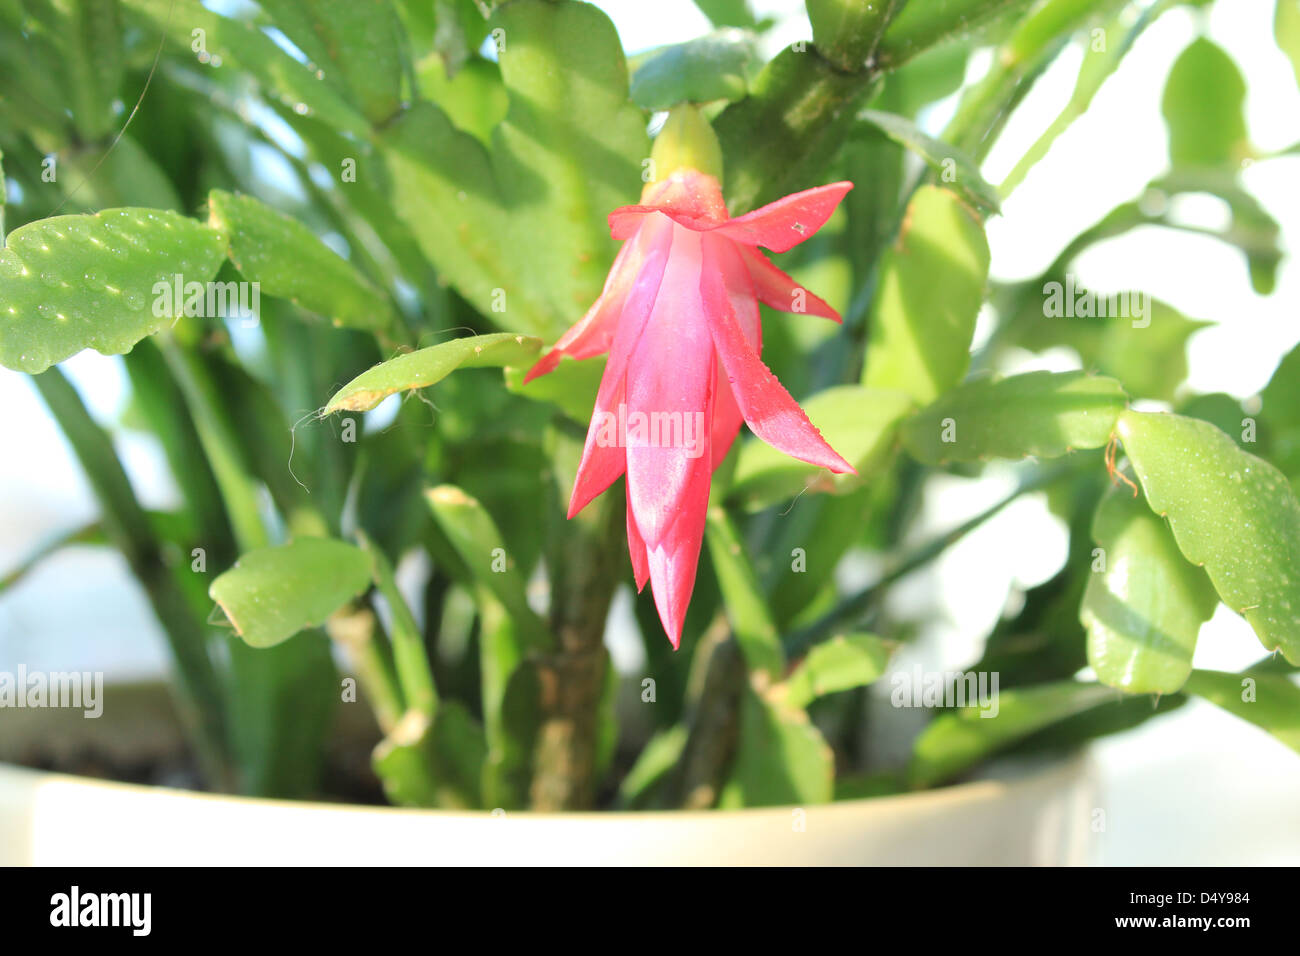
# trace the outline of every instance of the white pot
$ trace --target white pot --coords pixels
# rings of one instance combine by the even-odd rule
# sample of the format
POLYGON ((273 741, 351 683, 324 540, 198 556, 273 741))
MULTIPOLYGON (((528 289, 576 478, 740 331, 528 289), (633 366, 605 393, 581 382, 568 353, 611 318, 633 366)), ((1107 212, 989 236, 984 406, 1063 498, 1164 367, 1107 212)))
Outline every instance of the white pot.
POLYGON ((983 780, 928 792, 808 807, 697 812, 539 814, 515 811, 501 815, 366 807, 239 798, 104 782, 0 764, 0 865, 66 865, 454 865, 609 864, 906 865, 910 864, 1021 865, 1081 864, 1087 862, 1090 810, 1096 803, 1090 761, 1077 757, 1010 779, 983 780))

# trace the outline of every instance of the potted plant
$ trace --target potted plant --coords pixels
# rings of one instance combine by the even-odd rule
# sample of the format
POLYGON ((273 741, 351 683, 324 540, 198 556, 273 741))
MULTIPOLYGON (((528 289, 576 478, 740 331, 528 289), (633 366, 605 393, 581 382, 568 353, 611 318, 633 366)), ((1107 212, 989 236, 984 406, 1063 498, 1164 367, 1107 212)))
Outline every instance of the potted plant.
MULTIPOLYGON (((1140 290, 1098 293, 1079 284, 1074 262, 1093 245, 1142 226, 1191 230, 1170 200, 1208 192, 1231 210, 1218 238, 1241 249, 1257 291, 1271 292, 1279 261, 1276 222, 1240 182, 1243 161, 1269 159, 1246 139, 1238 68, 1209 38, 1188 44, 1165 81, 1170 171, 1087 228, 1032 280, 991 283, 985 224, 1150 27, 1179 2, 807 0, 812 39, 778 48, 744 4, 707 4, 716 32, 628 59, 606 14, 588 2, 302 4, 275 0, 220 13, 191 0, 0 5, 9 44, 0 48, 0 137, 9 201, 0 224, 0 364, 30 378, 82 464, 103 516, 66 540, 119 548, 168 638, 173 690, 108 685, 96 720, 53 708, 72 686, 55 674, 0 673, 7 736, 0 776, 4 854, 13 862, 326 861, 432 862, 1082 862, 1097 824, 1084 744, 1203 697, 1296 746, 1300 650, 1299 351, 1286 356, 1254 408, 1187 388, 1186 338, 1201 326, 1140 290), (1015 500, 1040 493, 1069 530, 1068 560, 983 634, 978 659, 953 672, 916 664, 918 622, 889 601, 898 584, 1015 500), (129 423, 159 441, 183 502, 164 514, 144 509, 107 433, 58 363, 87 348, 121 357, 133 392, 129 423), (1029 86, 1068 47, 1084 56, 1072 99, 998 187, 982 178, 984 159, 1029 86), (937 475, 978 476, 993 467, 1016 477, 1010 494, 962 525, 916 540, 916 516, 937 475), (1198 632, 1221 604, 1245 617, 1261 642, 1260 663, 1241 674, 1192 668, 1198 632), (1025 354, 1072 349, 1074 371, 1023 371, 1025 354), (922 111, 950 97, 957 107, 937 138, 923 131, 922 111), (135 780, 105 783, 16 767, 18 762, 135 780)), ((1278 3, 1278 40, 1296 61, 1293 3, 1278 3)))

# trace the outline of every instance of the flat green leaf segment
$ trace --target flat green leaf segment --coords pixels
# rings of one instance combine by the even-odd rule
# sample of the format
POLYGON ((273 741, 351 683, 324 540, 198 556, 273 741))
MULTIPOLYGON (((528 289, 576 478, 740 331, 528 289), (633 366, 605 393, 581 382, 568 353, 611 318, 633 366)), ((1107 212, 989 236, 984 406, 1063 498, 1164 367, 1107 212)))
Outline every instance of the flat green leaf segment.
POLYGON ((324 244, 305 225, 250 196, 240 196, 214 189, 209 197, 209 223, 231 237, 229 255, 238 270, 249 280, 258 283, 262 292, 284 298, 308 310, 329 318, 335 325, 372 330, 387 327, 395 318, 386 297, 349 263, 324 244))
POLYGON ((434 384, 459 368, 508 366, 531 362, 541 347, 541 340, 508 333, 494 333, 485 335, 462 338, 405 354, 375 366, 358 376, 338 391, 324 408, 324 414, 345 410, 364 411, 372 409, 389 395, 434 384))
POLYGON ((606 16, 590 3, 520 0, 500 10, 491 25, 504 31, 499 63, 510 104, 506 118, 493 132, 490 150, 470 133, 455 128, 440 107, 419 101, 381 137, 394 184, 395 205, 437 270, 486 316, 497 317, 511 327, 552 340, 579 318, 599 294, 617 245, 609 237, 607 214, 616 207, 635 202, 641 185, 641 161, 650 154, 642 114, 627 99, 627 72, 617 34, 606 16))
POLYGON ((585 426, 591 418, 599 385, 605 366, 605 357, 579 360, 564 357, 553 371, 524 383, 528 368, 520 366, 506 369, 506 385, 511 391, 531 399, 556 405, 569 417, 585 426))
POLYGON ((1290 663, 1300 663, 1300 506, 1284 475, 1269 463, 1240 449, 1233 440, 1208 422, 1181 416, 1128 411, 1121 415, 1116 428, 1154 512, 1168 518, 1180 551, 1190 562, 1204 567, 1224 603, 1245 617, 1267 649, 1280 649, 1290 663))
POLYGON ((991 458, 1058 457, 1072 450, 1105 446, 1128 399, 1115 379, 1078 372, 1055 373, 1042 371, 996 379, 978 379, 954 388, 905 423, 902 432, 905 447, 916 459, 930 464, 991 458))
POLYGON ((756 25, 756 19, 750 9, 747 0, 696 0, 695 4, 709 19, 716 26, 752 27, 756 25))
POLYGON ((928 787, 945 781, 968 769, 985 758, 1050 725, 1116 699, 1116 692, 1099 684, 1065 681, 1028 688, 1003 691, 996 695, 996 709, 970 706, 952 710, 935 718, 917 740, 908 770, 909 781, 913 787, 928 787))
POLYGON ((874 683, 883 675, 893 650, 893 645, 873 635, 866 634, 839 635, 812 648, 783 684, 786 703, 794 707, 805 708, 818 698, 874 683))
POLYGON ((419 51, 424 48, 420 40, 431 41, 433 57, 424 56, 420 65, 425 65, 435 58, 440 61, 447 77, 458 76, 465 67, 476 62, 472 56, 481 47, 488 32, 487 18, 494 3, 489 0, 433 0, 429 2, 413 2, 402 0, 397 4, 399 15, 405 20, 407 37, 419 51))
MULTIPOLYGON (((1294 488, 1300 488, 1300 345, 1283 357, 1268 384, 1261 393, 1262 405, 1260 416, 1265 438, 1268 456, 1291 480, 1294 488)), ((1240 425, 1240 414, 1234 416, 1233 425, 1240 425)))
POLYGON ((272 17, 277 26, 308 58, 311 66, 321 71, 323 79, 359 108, 372 122, 379 123, 391 116, 399 108, 404 55, 401 43, 401 25, 391 4, 386 0, 358 3, 353 0, 263 0, 260 4, 272 17))
POLYGON ((1300 689, 1286 675, 1240 674, 1196 669, 1187 681, 1186 690, 1269 732, 1293 750, 1300 752, 1300 689))
POLYGON ((36 374, 88 347, 107 355, 128 352, 137 341, 171 323, 181 313, 185 303, 174 294, 177 275, 183 283, 206 283, 215 273, 225 253, 226 237, 218 230, 168 211, 123 207, 89 215, 61 216, 32 222, 13 231, 0 251, 0 366, 36 374))
POLYGON ((970 364, 969 349, 988 274, 989 250, 981 222, 954 192, 929 185, 917 191, 908 208, 897 243, 882 258, 879 285, 873 306, 863 385, 903 390, 920 402, 930 402, 962 380, 970 364))
POLYGON ((805 712, 763 698, 747 687, 741 705, 740 739, 730 776, 722 788, 718 803, 721 809, 788 804, 802 805, 829 802, 833 795, 834 758, 831 749, 805 712))
POLYGON ((894 114, 875 110, 866 110, 859 114, 860 119, 874 126, 895 142, 920 156, 936 173, 943 183, 953 186, 966 201, 979 208, 985 213, 999 211, 1001 198, 997 189, 986 181, 979 172, 978 164, 967 154, 923 132, 908 118, 894 114))
POLYGON ((821 432, 826 441, 857 469, 858 475, 833 475, 828 471, 791 458, 755 438, 745 441, 741 446, 728 498, 751 508, 765 507, 793 497, 806 490, 842 492, 861 485, 886 459, 894 446, 898 422, 914 407, 911 397, 903 391, 849 385, 830 388, 801 403, 810 420, 821 432))
POLYGON ((35 105, 39 110, 58 114, 58 122, 72 127, 88 143, 107 135, 117 122, 114 100, 126 66, 122 40, 122 12, 114 0, 65 0, 61 2, 4 4, 15 12, 5 11, 14 40, 28 49, 27 65, 46 65, 56 58, 59 65, 53 76, 23 78, 19 94, 30 100, 32 85, 40 98, 35 104, 24 103, 23 110, 35 105), (20 24, 25 35, 18 33, 20 24))
POLYGON ((1188 562, 1179 551, 1170 528, 1124 486, 1110 489, 1097 508, 1091 532, 1102 553, 1096 554, 1080 610, 1080 619, 1088 634, 1088 660, 1101 683, 1133 693, 1171 694, 1182 688, 1192 670, 1192 659, 1201 625, 1211 617, 1219 601, 1204 571, 1188 562))
POLYGON ((641 60, 632 77, 629 96, 637 105, 650 110, 666 110, 679 103, 706 103, 719 100, 733 101, 741 99, 748 93, 747 75, 755 55, 752 35, 743 30, 726 29, 686 42, 669 46, 649 53, 641 60))
POLYGON ((1222 167, 1186 166, 1152 181, 1149 188, 1162 191, 1172 196, 1204 192, 1221 199, 1228 207, 1230 219, 1225 227, 1206 230, 1167 209, 1162 214, 1150 215, 1143 211, 1140 203, 1118 207, 1115 212, 1122 218, 1132 215, 1133 208, 1149 222, 1211 235, 1241 251, 1248 264, 1252 287, 1262 295, 1272 294, 1283 253, 1279 241, 1280 227, 1269 210, 1238 182, 1239 160, 1222 167))
POLYGON ((242 555, 233 567, 213 580, 208 594, 218 604, 239 635, 251 646, 261 648, 277 645, 302 630, 323 624, 334 612, 368 588, 371 579, 369 560, 360 549, 339 540, 320 538, 298 538, 285 545, 255 550, 242 555))
POLYGON ((1234 165, 1250 153, 1243 109, 1246 92, 1245 81, 1236 65, 1228 54, 1208 39, 1201 37, 1192 42, 1180 55, 1171 69, 1162 98, 1162 112, 1168 128, 1170 159, 1174 166, 1203 167, 1234 165))
MULTIPOLYGON (((1046 298, 1033 294, 1024 310, 1014 318, 1017 344, 1032 351, 1043 351, 1056 345, 1067 345, 1079 353, 1083 367, 1118 379, 1131 395, 1170 402, 1187 375, 1186 347, 1189 336, 1210 323, 1189 319, 1160 300, 1150 299, 1144 315, 1135 322, 1136 309, 1115 309, 1132 314, 1103 317, 1081 315, 1081 306, 1091 301, 1067 274, 1064 282, 1055 279, 1046 284, 1046 298)), ((1143 302, 1134 292, 1124 299, 1115 298, 1114 303, 1143 302)))
MULTIPOLYGON (((432 55, 422 60, 418 67, 419 88, 424 97, 443 108, 455 127, 471 134, 485 146, 490 148, 493 130, 505 117, 509 105, 507 92, 502 85, 498 65, 480 58, 471 59, 449 76, 450 68, 442 56, 432 55)), ((482 18, 475 9, 473 16, 482 18)), ((473 0, 463 0, 472 4, 473 0)))
POLYGON ((1298 84, 1300 84, 1300 0, 1278 0, 1275 10, 1274 23, 1275 38, 1278 46, 1289 59, 1298 84))

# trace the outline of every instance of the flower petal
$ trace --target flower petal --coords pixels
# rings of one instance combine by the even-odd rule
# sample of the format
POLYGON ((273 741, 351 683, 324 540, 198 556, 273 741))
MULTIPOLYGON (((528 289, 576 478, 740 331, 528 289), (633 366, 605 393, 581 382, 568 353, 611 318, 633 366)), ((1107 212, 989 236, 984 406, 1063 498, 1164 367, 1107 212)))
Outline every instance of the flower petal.
POLYGON ((789 313, 806 313, 827 318, 842 324, 841 316, 823 300, 799 284, 790 276, 776 266, 757 248, 746 246, 736 246, 747 267, 755 288, 758 300, 772 308, 789 313))
MULTIPOLYGON (((712 452, 713 468, 717 468, 725 458, 739 431, 743 416, 733 393, 725 365, 719 360, 717 364, 712 433, 712 452)), ((761 354, 762 342, 760 317, 753 280, 745 269, 731 269, 723 274, 723 281, 734 313, 737 317, 746 340, 757 354, 761 354)))
POLYGON ((646 218, 656 213, 664 215, 670 220, 693 231, 706 231, 715 227, 716 223, 710 220, 696 217, 675 209, 641 205, 619 207, 608 215, 612 238, 621 240, 633 235, 646 218))
POLYGON ((576 474, 567 515, 571 519, 620 477, 627 470, 625 449, 617 439, 609 422, 617 420, 617 410, 624 403, 625 382, 623 378, 616 379, 610 388, 606 388, 606 379, 602 378, 579 467, 576 474))
POLYGON ((702 312, 700 235, 674 225, 673 252, 656 305, 627 370, 627 476, 629 505, 646 549, 649 576, 660 619, 673 646, 678 647, 695 580, 708 503, 712 466, 710 447, 713 393, 717 374, 716 353, 702 312), (643 415, 639 431, 633 421, 633 415, 643 415))
POLYGON ((715 178, 691 169, 684 169, 673 173, 668 179, 647 187, 641 204, 622 207, 609 214, 611 233, 616 240, 631 236, 647 215, 658 211, 680 225, 695 231, 704 231, 726 223, 728 216, 720 186, 715 178))
POLYGON ((615 441, 609 442, 609 415, 617 418, 619 406, 624 403, 625 381, 630 359, 655 308, 672 249, 673 227, 667 220, 651 220, 637 237, 644 245, 644 259, 626 298, 609 350, 609 357, 602 378, 568 509, 568 517, 572 518, 625 471, 625 449, 615 433, 615 441))
POLYGON ((662 543, 675 520, 683 511, 706 508, 711 464, 709 445, 716 360, 700 296, 700 236, 675 225, 672 253, 650 320, 646 325, 627 369, 626 392, 627 417, 626 450, 629 492, 639 529, 650 552, 662 543), (698 474, 704 475, 701 498, 698 474))
POLYGON ((646 547, 636 523, 629 490, 627 495, 626 516, 627 534, 629 549, 629 553, 634 572, 634 576, 638 593, 643 590, 650 574, 646 547))
POLYGON ((715 394, 711 440, 711 467, 716 470, 725 458, 735 440, 743 421, 743 417, 726 376, 726 368, 720 360, 716 363, 715 382, 715 394))
POLYGON ((627 296, 645 260, 645 246, 634 237, 621 246, 608 275, 602 292, 582 319, 569 328, 548 353, 536 362, 523 379, 525 384, 553 370, 565 354, 577 359, 584 359, 603 353, 609 349, 627 296))
POLYGON ((754 246, 761 245, 775 252, 783 252, 809 238, 821 228, 847 192, 854 187, 851 182, 840 182, 792 194, 732 220, 714 230, 715 234, 746 245, 754 246))
POLYGON ((708 469, 702 469, 694 476, 705 499, 703 506, 694 511, 683 513, 675 523, 671 536, 656 548, 647 550, 648 562, 654 600, 662 623, 674 650, 679 649, 685 620, 696 578, 705 525, 709 480, 708 469))
POLYGON ((750 429, 766 443, 791 456, 838 473, 854 472, 853 467, 829 446, 798 405, 762 361, 748 342, 734 312, 723 278, 727 272, 741 266, 738 253, 733 246, 713 233, 703 238, 702 296, 714 344, 727 372, 738 405, 750 429))

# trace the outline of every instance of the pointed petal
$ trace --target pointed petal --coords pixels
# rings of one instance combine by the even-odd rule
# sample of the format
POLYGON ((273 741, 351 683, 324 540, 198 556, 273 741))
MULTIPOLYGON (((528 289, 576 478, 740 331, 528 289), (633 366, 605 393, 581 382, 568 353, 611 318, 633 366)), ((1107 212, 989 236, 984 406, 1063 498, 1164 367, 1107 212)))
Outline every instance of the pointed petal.
POLYGON ((640 227, 647 217, 658 211, 655 207, 637 204, 617 208, 609 214, 608 219, 612 238, 616 240, 624 240, 633 236, 640 227))
POLYGON ((527 384, 533 380, 554 370, 559 364, 564 353, 562 349, 555 347, 536 362, 526 374, 523 380, 523 384, 527 384))
POLYGON ((626 468, 626 450, 617 439, 617 415, 619 406, 623 404, 625 384, 621 378, 608 391, 602 378, 580 465, 575 477, 567 515, 570 520, 622 475, 626 468))
POLYGON ((715 384, 715 399, 714 403, 711 442, 711 467, 715 470, 726 457, 738 433, 744 419, 727 379, 725 367, 720 360, 716 363, 715 384))
POLYGON ((702 480, 702 490, 705 500, 699 510, 683 514, 675 524, 671 538, 647 553, 653 595, 662 625, 674 649, 679 649, 685 620, 697 574, 699 556, 702 544, 707 510, 708 476, 706 469, 698 473, 697 480, 702 480))
POLYGON ((843 323, 840 315, 823 300, 799 284, 790 276, 780 269, 755 247, 737 245, 737 249, 748 270, 753 282, 758 300, 772 308, 789 313, 806 313, 827 318, 837 323, 843 323))
MULTIPOLYGON (((725 365, 718 359, 716 366, 715 400, 711 443, 713 469, 717 468, 725 458, 739 431, 743 416, 733 393, 725 365)), ((746 340, 757 354, 761 354, 761 323, 754 285, 748 272, 743 269, 733 269, 723 275, 723 280, 732 309, 738 320, 746 340)), ((739 250, 748 251, 746 247, 736 246, 739 250)))
POLYGON ((714 349, 704 316, 700 290, 700 235, 675 226, 672 257, 653 313, 627 371, 627 473, 629 504, 647 552, 648 570, 656 606, 669 639, 677 648, 693 589, 704 530, 712 469, 709 431, 717 369, 714 349), (632 415, 643 415, 639 431, 634 425, 632 415))
POLYGON ((616 429, 610 442, 609 415, 617 421, 619 406, 625 402, 625 381, 630 359, 654 310, 671 252, 673 231, 669 221, 649 222, 637 240, 644 243, 644 260, 630 288, 609 349, 609 359, 602 377, 568 511, 570 519, 625 471, 625 450, 616 429))
MULTIPOLYGON (((639 528, 651 552, 662 542, 674 520, 685 509, 704 505, 693 497, 696 472, 710 473, 708 449, 715 371, 714 352, 700 297, 700 236, 674 226, 673 252, 650 320, 646 325, 627 370, 627 468, 629 491, 639 528)), ((707 481, 703 493, 707 501, 707 481)))
POLYGON ((730 221, 714 230, 714 234, 751 246, 760 245, 777 252, 784 252, 810 237, 821 228, 844 196, 854 185, 849 182, 840 182, 792 194, 730 221))
MULTIPOLYGON (((757 290, 751 274, 743 263, 743 253, 757 251, 730 242, 711 239, 709 242, 724 246, 734 255, 723 254, 713 261, 720 271, 714 275, 720 275, 727 298, 746 341, 756 353, 761 354, 762 336, 757 290)), ((704 296, 703 284, 700 293, 704 296)))
POLYGON ((612 341, 626 298, 645 260, 645 244, 635 235, 620 247, 606 280, 601 294, 582 318, 565 332, 552 349, 531 368, 524 378, 524 384, 553 370, 565 354, 577 359, 589 358, 607 351, 612 341))
POLYGON ((638 593, 643 590, 650 574, 646 547, 636 523, 629 492, 626 509, 626 518, 629 552, 634 572, 634 576, 638 593))
POLYGON ((713 234, 705 237, 703 243, 703 300, 717 354, 725 367, 737 402, 747 424, 764 442, 793 457, 841 473, 854 472, 853 467, 829 446, 798 405, 770 371, 747 341, 727 296, 723 274, 739 266, 739 256, 732 245, 713 234))

